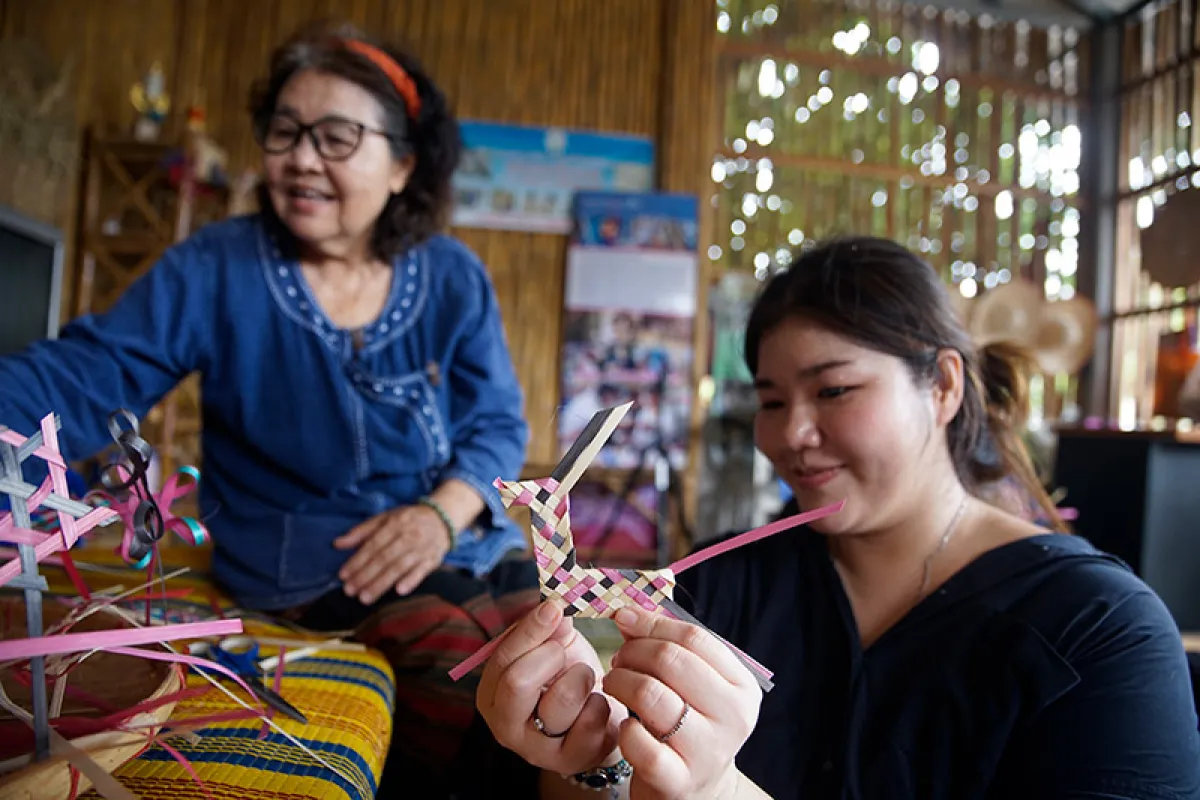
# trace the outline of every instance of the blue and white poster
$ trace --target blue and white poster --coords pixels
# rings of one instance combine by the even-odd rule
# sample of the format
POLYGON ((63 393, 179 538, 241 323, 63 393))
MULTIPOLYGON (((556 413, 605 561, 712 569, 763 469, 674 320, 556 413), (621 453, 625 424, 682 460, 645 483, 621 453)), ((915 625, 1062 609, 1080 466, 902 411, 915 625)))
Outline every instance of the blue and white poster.
POLYGON ((576 192, 588 190, 643 192, 653 189, 653 143, 645 138, 553 128, 529 127, 479 122, 462 122, 461 127, 465 153, 453 181, 455 195, 452 222, 455 226, 566 234, 572 230, 571 213, 576 192))
POLYGON ((691 405, 697 282, 698 203, 688 195, 596 193, 578 194, 566 273, 564 351, 559 422, 559 449, 565 452, 597 409, 633 400, 633 408, 597 458, 596 465, 626 470, 641 464, 647 451, 665 454, 674 468, 681 469, 686 462, 691 405))

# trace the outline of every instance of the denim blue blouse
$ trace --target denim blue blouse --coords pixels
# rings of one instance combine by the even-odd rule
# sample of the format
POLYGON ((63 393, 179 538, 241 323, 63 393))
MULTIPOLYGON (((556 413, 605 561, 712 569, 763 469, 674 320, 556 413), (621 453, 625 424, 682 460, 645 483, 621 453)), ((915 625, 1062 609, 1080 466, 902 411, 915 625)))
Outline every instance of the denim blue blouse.
POLYGON ((25 433, 51 410, 61 415, 63 452, 71 459, 87 457, 110 444, 106 417, 121 406, 141 416, 193 370, 201 373, 204 461, 199 501, 214 543, 213 575, 247 608, 280 609, 309 601, 338 586, 337 571, 352 553, 335 549, 331 541, 370 516, 411 503, 450 478, 465 481, 483 496, 487 507, 475 525, 461 533, 445 564, 484 575, 510 550, 525 547, 524 535, 507 516, 491 481, 518 476, 529 437, 520 391, 493 287, 481 262, 458 241, 439 235, 398 258, 386 306, 375 322, 355 334, 335 326, 318 306, 295 260, 287 257, 257 215, 213 223, 170 250, 104 314, 83 317, 67 325, 58 340, 41 342, 0 361, 0 423, 25 433))

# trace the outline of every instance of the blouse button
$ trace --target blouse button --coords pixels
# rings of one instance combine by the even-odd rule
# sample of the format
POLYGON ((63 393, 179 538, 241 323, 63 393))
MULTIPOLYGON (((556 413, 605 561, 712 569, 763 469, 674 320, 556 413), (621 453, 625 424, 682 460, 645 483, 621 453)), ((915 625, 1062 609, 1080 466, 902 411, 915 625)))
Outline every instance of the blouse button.
POLYGON ((401 313, 397 311, 396 311, 392 313, 392 320, 395 321, 399 321, 401 318, 401 313))
POLYGON ((292 286, 287 286, 286 292, 289 297, 295 298, 297 295, 297 290, 292 286))
POLYGON ((405 308, 406 308, 410 307, 411 303, 410 299, 406 297, 401 301, 401 305, 405 308))
POLYGON ((388 323, 384 322, 379 325, 379 332, 382 334, 387 332, 389 328, 388 323))
POLYGON ((372 385, 372 389, 377 393, 382 393, 384 387, 380 384, 377 383, 372 385))
POLYGON ((286 277, 288 274, 287 268, 284 266, 279 266, 278 269, 278 274, 282 277, 286 277))

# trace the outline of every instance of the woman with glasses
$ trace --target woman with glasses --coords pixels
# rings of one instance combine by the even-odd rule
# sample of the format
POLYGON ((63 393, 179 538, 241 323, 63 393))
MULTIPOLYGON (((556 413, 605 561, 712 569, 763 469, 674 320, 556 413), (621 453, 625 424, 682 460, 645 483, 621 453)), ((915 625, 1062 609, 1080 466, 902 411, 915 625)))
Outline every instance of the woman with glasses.
POLYGON ((414 797, 446 796, 441 783, 472 719, 473 685, 450 683, 444 668, 478 648, 537 601, 536 570, 524 556, 524 535, 508 518, 491 482, 518 477, 529 432, 494 290, 483 265, 463 244, 443 234, 461 147, 459 130, 445 97, 411 56, 341 29, 303 33, 278 49, 252 99, 253 127, 262 150, 261 212, 210 225, 172 249, 106 313, 74 320, 56 341, 44 341, 0 362, 0 423, 30 432, 50 410, 62 416, 62 446, 69 459, 87 458, 110 442, 105 420, 118 407, 143 415, 192 371, 202 375, 204 475, 201 502, 214 542, 212 574, 239 604, 318 629, 357 629, 358 637, 385 652, 395 670, 398 696, 392 752, 385 774, 414 797))

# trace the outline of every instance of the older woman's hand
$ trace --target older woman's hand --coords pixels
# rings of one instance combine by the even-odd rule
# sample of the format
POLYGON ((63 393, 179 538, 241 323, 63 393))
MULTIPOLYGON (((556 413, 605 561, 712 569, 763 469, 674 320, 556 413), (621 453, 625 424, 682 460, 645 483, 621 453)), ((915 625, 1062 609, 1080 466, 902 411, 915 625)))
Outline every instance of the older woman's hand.
POLYGON ((334 541, 334 546, 340 549, 358 548, 338 573, 347 594, 358 597, 361 602, 368 605, 393 588, 400 596, 412 592, 422 580, 441 565, 450 548, 450 541, 446 526, 436 512, 426 506, 411 506, 385 512, 364 522, 334 541))
POLYGON ((603 668, 593 648, 553 604, 544 603, 509 630, 487 663, 477 693, 477 706, 498 742, 535 766, 562 774, 576 773, 613 761, 619 723, 626 717, 625 710, 597 691, 603 668), (535 717, 543 724, 539 731, 535 717))
POLYGON ((613 658, 613 669, 603 680, 604 691, 639 717, 623 723, 618 741, 623 755, 634 768, 630 794, 639 800, 697 800, 735 796, 740 775, 734 766, 734 758, 756 725, 762 694, 755 678, 724 644, 700 627, 660 615, 627 608, 618 612, 616 621, 626 641, 613 658))

